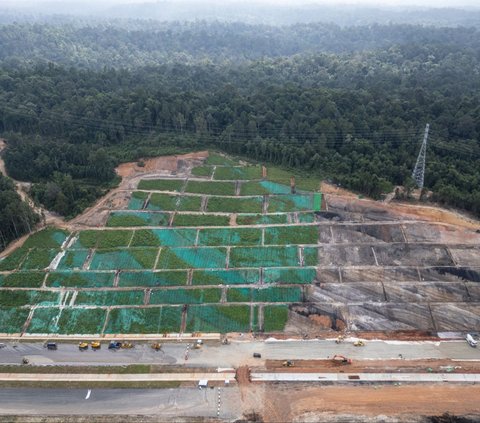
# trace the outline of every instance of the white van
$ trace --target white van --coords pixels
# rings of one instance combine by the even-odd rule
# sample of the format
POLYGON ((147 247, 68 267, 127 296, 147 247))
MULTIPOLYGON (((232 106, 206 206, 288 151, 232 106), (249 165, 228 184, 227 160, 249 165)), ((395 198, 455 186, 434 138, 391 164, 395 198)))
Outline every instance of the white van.
POLYGON ((471 334, 467 334, 466 336, 466 340, 471 347, 477 347, 478 342, 473 338, 471 334))

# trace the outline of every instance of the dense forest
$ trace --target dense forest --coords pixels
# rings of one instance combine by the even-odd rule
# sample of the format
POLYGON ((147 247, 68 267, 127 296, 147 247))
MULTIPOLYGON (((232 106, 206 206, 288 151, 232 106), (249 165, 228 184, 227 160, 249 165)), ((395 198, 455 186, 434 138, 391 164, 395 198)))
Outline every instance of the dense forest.
POLYGON ((9 145, 3 155, 10 175, 15 179, 34 182, 32 194, 37 201, 66 216, 73 216, 115 182, 114 167, 120 162, 158 154, 211 148, 321 175, 376 199, 396 185, 411 184, 411 175, 426 122, 432 125, 425 182, 437 201, 480 214, 480 32, 473 28, 435 28, 407 25, 379 25, 344 28, 331 24, 299 24, 283 28, 232 23, 147 23, 140 29, 136 20, 122 29, 117 25, 80 25, 20 24, 4 25, 0 34, 0 132, 9 145))
POLYGON ((33 212, 27 204, 21 200, 20 196, 16 193, 14 184, 11 179, 4 177, 0 172, 0 251, 11 241, 32 230, 39 221, 39 216, 33 212))

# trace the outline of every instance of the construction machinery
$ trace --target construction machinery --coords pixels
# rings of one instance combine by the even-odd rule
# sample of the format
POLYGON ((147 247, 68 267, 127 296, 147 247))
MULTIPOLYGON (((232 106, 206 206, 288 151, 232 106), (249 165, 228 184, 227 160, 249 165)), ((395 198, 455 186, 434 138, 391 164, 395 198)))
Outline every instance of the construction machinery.
POLYGON ((101 348, 101 343, 97 341, 92 341, 90 345, 93 350, 97 350, 101 348))
POLYGON ((88 343, 86 342, 80 342, 78 346, 79 348, 79 350, 83 351, 88 349, 88 343))
POLYGON ((285 361, 282 364, 283 367, 294 367, 295 365, 295 363, 293 361, 289 360, 285 361))
POLYGON ((336 338, 335 343, 339 344, 344 341, 345 337, 344 335, 340 335, 336 338))
POLYGON ((156 351, 160 351, 162 348, 162 344, 157 342, 158 343, 155 343, 151 344, 151 348, 155 350, 156 351))
POLYGON ((22 359, 22 364, 24 365, 28 365, 29 363, 29 359, 25 357, 22 359))
POLYGON ((199 339, 199 340, 196 341, 194 345, 194 349, 201 349, 203 345, 203 341, 199 339))
POLYGON ((363 347, 365 345, 364 341, 360 340, 357 340, 353 342, 353 345, 357 347, 363 347))
POLYGON ((335 363, 344 365, 348 365, 352 364, 352 360, 341 355, 335 355, 332 357, 332 361, 335 363))
POLYGON ((121 348, 124 349, 130 349, 134 347, 134 344, 130 342, 122 342, 121 344, 121 348))

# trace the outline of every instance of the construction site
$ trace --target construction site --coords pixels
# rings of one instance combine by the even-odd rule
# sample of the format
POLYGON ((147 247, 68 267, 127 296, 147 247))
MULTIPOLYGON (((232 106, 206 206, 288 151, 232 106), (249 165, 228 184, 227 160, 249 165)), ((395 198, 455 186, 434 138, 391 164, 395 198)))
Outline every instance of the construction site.
MULTIPOLYGON (((185 390, 204 377, 217 389, 228 383, 222 394, 225 405, 216 409, 217 398, 208 399, 204 417, 244 421, 320 421, 335 421, 336 413, 351 422, 387 412, 392 407, 406 407, 400 421, 423 410, 430 416, 439 411, 418 396, 419 389, 445 403, 443 410, 464 415, 479 412, 475 400, 459 406, 449 402, 453 392, 475 391, 480 371, 477 351, 462 341, 466 333, 477 331, 480 325, 480 227, 477 221, 454 212, 417 204, 369 200, 317 179, 298 176, 281 169, 255 165, 214 153, 203 152, 181 156, 164 157, 120 165, 117 171, 123 182, 84 213, 69 222, 53 217, 50 225, 8 247, 0 257, 0 338, 17 344, 2 350, 4 366, 25 360, 34 366, 82 364, 88 374, 88 366, 142 363, 157 366, 139 377, 128 375, 133 383, 163 383, 177 380, 185 390), (135 341, 135 349, 120 351, 114 357, 107 349, 92 354, 79 352, 73 341, 135 341), (67 343, 56 351, 46 351, 42 343, 47 340, 67 343), (161 356, 147 344, 155 340, 163 343, 161 356), (441 386, 435 382, 452 382, 455 386, 441 386), (207 344, 195 344, 201 337, 207 344)), ((83 374, 85 385, 110 381, 114 375, 83 374)), ((57 383, 72 376, 56 374, 48 381, 57 383)), ((19 379, 33 383, 41 379, 27 374, 19 379)), ((0 385, 8 382, 12 376, 0 372, 0 385)))

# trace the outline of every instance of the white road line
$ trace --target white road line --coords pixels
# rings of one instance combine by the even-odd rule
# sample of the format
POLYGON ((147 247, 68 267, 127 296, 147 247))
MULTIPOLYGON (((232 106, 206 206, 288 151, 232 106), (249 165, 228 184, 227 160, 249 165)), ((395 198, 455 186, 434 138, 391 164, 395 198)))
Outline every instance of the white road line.
POLYGON ((85 399, 86 400, 88 400, 90 398, 91 394, 91 390, 89 389, 87 392, 85 399))

